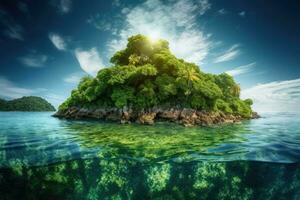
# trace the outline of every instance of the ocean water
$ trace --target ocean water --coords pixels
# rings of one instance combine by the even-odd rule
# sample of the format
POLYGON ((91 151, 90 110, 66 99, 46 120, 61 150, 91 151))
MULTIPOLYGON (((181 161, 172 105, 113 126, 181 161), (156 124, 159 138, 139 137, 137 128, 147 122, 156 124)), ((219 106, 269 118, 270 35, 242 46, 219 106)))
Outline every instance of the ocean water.
POLYGON ((147 126, 135 124, 125 125, 96 121, 62 120, 50 116, 54 113, 44 112, 40 113, 28 112, 0 112, 0 199, 300 199, 300 115, 288 113, 262 114, 262 118, 243 122, 239 124, 208 127, 198 127, 186 128, 179 125, 168 123, 158 123, 153 126, 147 126))

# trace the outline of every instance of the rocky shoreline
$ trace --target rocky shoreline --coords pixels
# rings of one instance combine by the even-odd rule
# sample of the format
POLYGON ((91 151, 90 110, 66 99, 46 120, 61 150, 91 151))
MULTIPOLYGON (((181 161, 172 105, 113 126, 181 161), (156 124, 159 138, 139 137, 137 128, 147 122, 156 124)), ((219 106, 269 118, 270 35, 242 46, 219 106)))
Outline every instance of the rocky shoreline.
POLYGON ((213 112, 201 111, 193 109, 183 108, 182 109, 176 108, 165 109, 159 108, 152 108, 152 109, 136 111, 131 109, 125 108, 121 109, 115 108, 111 108, 89 109, 77 107, 71 107, 64 111, 60 110, 53 115, 55 117, 69 119, 96 119, 109 121, 118 122, 122 124, 136 122, 142 124, 152 125, 157 121, 164 121, 173 122, 187 126, 195 126, 193 125, 207 126, 217 124, 236 123, 248 119, 255 119, 260 117, 256 112, 253 112, 251 118, 245 118, 239 115, 227 114, 220 112, 213 112))

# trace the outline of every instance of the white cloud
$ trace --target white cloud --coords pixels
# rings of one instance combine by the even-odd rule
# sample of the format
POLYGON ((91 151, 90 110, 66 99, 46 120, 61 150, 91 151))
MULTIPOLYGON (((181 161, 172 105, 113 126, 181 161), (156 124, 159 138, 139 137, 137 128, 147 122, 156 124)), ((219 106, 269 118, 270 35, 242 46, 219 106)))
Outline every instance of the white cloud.
POLYGON ((211 7, 211 5, 208 0, 200 0, 197 2, 196 3, 200 4, 199 8, 199 12, 201 16, 202 15, 206 13, 206 11, 210 9, 211 7))
POLYGON ((242 11, 238 13, 240 15, 238 16, 245 17, 246 13, 245 11, 242 11))
POLYGON ((20 98, 24 96, 39 96, 44 98, 48 101, 53 105, 57 107, 60 104, 67 98, 65 97, 51 92, 47 89, 43 88, 29 89, 31 88, 20 87, 15 84, 4 77, 0 77, 0 97, 2 98, 11 99, 20 98))
POLYGON ((42 97, 51 103, 54 107, 58 108, 59 105, 65 101, 67 97, 65 96, 58 95, 54 93, 48 92, 49 93, 42 94, 41 97, 42 97))
POLYGON ((62 13, 66 13, 70 12, 72 4, 72 1, 70 0, 60 0, 60 3, 59 8, 62 13))
POLYGON ((116 30, 117 38, 110 41, 108 44, 111 54, 112 53, 125 47, 127 43, 127 38, 136 34, 143 34, 148 36, 151 38, 162 38, 169 41, 171 51, 177 56, 185 59, 191 62, 201 63, 206 57, 211 46, 208 35, 204 34, 198 25, 197 18, 204 13, 210 8, 210 4, 205 0, 198 1, 186 0, 165 1, 155 0, 149 0, 133 8, 125 8, 122 10, 122 14, 124 25, 118 25, 118 30, 116 30))
POLYGON ((63 79, 65 81, 63 82, 74 84, 78 84, 83 76, 86 74, 82 72, 75 72, 77 73, 73 73, 67 76, 63 79))
POLYGON ((54 33, 50 33, 49 36, 50 41, 52 42, 55 47, 59 50, 66 50, 66 45, 67 47, 66 43, 63 38, 59 35, 54 33))
POLYGON ((23 33, 24 33, 23 28, 22 26, 15 22, 14 18, 8 13, 4 10, 0 9, 0 25, 4 26, 3 27, 3 30, 0 31, 6 36, 12 39, 14 39, 22 41, 24 40, 23 33))
POLYGON ((218 9, 218 14, 223 15, 224 15, 228 12, 223 8, 219 10, 218 9))
POLYGON ((18 24, 7 24, 7 26, 5 30, 3 32, 5 35, 12 39, 14 39, 22 41, 24 40, 23 34, 23 30, 22 26, 21 26, 18 24))
POLYGON ((0 96, 2 97, 15 98, 19 98, 19 97, 31 95, 35 93, 35 90, 19 87, 16 86, 11 82, 5 78, 4 77, 0 77, 0 96))
POLYGON ((101 31, 109 31, 111 32, 113 28, 112 29, 113 24, 112 26, 112 21, 106 17, 102 15, 98 14, 94 15, 93 17, 93 15, 91 16, 87 19, 87 23, 92 25, 97 29, 101 31))
POLYGON ((300 79, 296 79, 292 80, 278 81, 262 84, 259 84, 248 89, 242 90, 241 95, 242 98, 249 98, 253 99, 254 103, 253 107, 255 111, 262 112, 300 112, 299 108, 300 102, 300 79))
POLYGON ((86 51, 80 49, 76 49, 75 51, 75 55, 82 69, 89 74, 93 76, 95 76, 100 69, 103 68, 104 65, 102 61, 96 48, 91 48, 90 50, 86 50, 86 51))
POLYGON ((238 49, 239 45, 237 44, 234 45, 227 50, 226 49, 225 53, 219 56, 215 59, 214 63, 217 63, 224 62, 232 60, 237 57, 240 53, 240 50, 238 49))
POLYGON ((245 65, 240 66, 228 71, 226 71, 226 73, 232 76, 238 76, 238 75, 250 72, 252 70, 256 63, 255 62, 245 65))
POLYGON ((23 57, 19 58, 19 61, 23 64, 29 67, 40 67, 44 66, 44 65, 47 61, 48 60, 48 56, 42 54, 32 53, 28 55, 23 57))

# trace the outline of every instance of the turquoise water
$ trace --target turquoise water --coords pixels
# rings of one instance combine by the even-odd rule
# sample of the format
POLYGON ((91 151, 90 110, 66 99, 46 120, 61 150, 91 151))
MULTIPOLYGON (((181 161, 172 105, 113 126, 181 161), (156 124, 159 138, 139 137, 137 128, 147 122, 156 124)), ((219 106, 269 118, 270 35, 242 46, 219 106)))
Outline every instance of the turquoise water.
POLYGON ((167 123, 159 123, 153 126, 144 126, 135 124, 125 125, 94 121, 82 121, 62 120, 51 117, 52 113, 0 112, 0 198, 9 199, 80 199, 232 199, 300 199, 300 119, 299 115, 287 113, 263 114, 262 118, 233 125, 214 126, 205 128, 201 127, 186 128, 179 125, 167 123))

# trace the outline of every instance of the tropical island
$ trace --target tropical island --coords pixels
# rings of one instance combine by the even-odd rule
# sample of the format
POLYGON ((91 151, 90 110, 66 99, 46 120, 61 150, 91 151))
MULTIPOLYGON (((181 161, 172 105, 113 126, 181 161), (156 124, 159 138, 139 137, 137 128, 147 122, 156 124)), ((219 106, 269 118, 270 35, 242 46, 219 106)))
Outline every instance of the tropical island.
POLYGON ((55 108, 48 102, 44 99, 40 97, 32 96, 26 96, 28 97, 16 98, 18 99, 8 100, 0 99, 0 111, 55 111, 55 108))
POLYGON ((143 124, 152 124, 156 121, 167 121, 180 123, 186 126, 197 125, 206 125, 238 122, 242 120, 254 118, 258 117, 257 113, 252 111, 251 106, 253 103, 251 99, 244 100, 240 99, 240 86, 234 81, 233 77, 225 73, 217 75, 203 72, 197 65, 177 58, 172 54, 169 48, 169 43, 165 40, 152 41, 145 36, 139 34, 128 38, 128 43, 126 48, 115 53, 110 60, 113 66, 99 70, 96 77, 87 76, 82 78, 77 88, 72 91, 70 96, 64 103, 59 106, 59 111, 53 116, 57 117, 71 119, 78 119, 91 118, 125 123, 136 122, 143 124))

